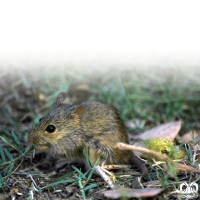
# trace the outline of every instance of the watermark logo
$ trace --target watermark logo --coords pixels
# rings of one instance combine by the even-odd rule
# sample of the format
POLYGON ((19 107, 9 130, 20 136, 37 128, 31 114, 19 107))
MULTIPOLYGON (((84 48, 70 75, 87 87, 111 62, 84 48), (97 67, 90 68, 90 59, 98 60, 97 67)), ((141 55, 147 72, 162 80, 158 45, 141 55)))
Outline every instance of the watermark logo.
POLYGON ((193 199, 198 197, 198 184, 194 182, 193 182, 189 184, 185 182, 180 185, 180 190, 182 193, 180 197, 182 198, 193 199))

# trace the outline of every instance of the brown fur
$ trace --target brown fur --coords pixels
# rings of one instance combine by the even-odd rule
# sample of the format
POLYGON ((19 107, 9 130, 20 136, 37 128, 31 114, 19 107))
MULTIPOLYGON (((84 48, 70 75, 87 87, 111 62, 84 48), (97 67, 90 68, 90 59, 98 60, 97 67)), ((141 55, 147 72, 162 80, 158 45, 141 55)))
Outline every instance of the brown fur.
POLYGON ((33 130, 31 132, 29 136, 30 141, 36 144, 37 148, 45 151, 56 157, 63 157, 69 159, 81 159, 85 160, 84 149, 88 147, 93 165, 100 155, 99 164, 101 164, 106 160, 105 164, 135 164, 146 176, 147 172, 143 162, 130 151, 124 150, 119 150, 115 148, 116 144, 120 142, 128 143, 128 136, 124 125, 118 114, 116 109, 112 106, 96 101, 87 101, 77 105, 70 105, 65 103, 66 93, 60 93, 55 100, 53 107, 47 115, 43 117, 33 130), (56 128, 52 134, 45 130, 50 124, 55 126, 56 128))

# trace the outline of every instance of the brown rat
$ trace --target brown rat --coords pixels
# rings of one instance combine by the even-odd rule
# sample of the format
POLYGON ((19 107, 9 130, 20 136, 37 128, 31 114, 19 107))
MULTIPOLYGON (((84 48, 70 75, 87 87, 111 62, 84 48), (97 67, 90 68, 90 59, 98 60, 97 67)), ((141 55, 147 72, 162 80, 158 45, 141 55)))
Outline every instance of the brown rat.
POLYGON ((96 101, 87 101, 77 105, 71 105, 66 102, 65 103, 66 93, 62 92, 57 96, 53 107, 47 115, 41 118, 39 122, 31 132, 28 139, 36 145, 37 149, 46 151, 53 156, 76 160, 80 159, 85 161, 85 147, 88 148, 93 165, 100 155, 99 164, 102 164, 105 160, 105 164, 133 164, 138 167, 144 176, 148 175, 144 162, 134 155, 132 151, 124 150, 120 150, 116 148, 116 143, 121 142, 128 143, 128 136, 124 125, 118 114, 116 109, 112 106, 96 101))

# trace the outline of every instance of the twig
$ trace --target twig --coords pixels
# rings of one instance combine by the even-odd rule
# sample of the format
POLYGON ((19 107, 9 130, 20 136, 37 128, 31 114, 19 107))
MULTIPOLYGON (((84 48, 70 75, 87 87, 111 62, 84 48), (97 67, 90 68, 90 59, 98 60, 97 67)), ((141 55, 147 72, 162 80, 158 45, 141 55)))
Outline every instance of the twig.
POLYGON ((94 166, 94 171, 101 176, 104 180, 109 186, 110 188, 114 189, 115 187, 112 181, 109 176, 107 176, 103 170, 102 170, 100 166, 96 166, 95 168, 94 166))
MULTIPOLYGON (((29 172, 29 175, 28 175, 31 179, 33 184, 34 184, 36 188, 38 187, 31 174, 29 172)), ((38 189, 38 191, 39 191, 39 190, 38 189)))
POLYGON ((148 148, 138 147, 133 145, 129 145, 124 143, 118 143, 117 146, 118 149, 123 150, 134 150, 149 154, 150 155, 155 156, 160 158, 166 162, 167 162, 171 159, 170 158, 160 153, 156 152, 152 150, 146 149, 148 148))
MULTIPOLYGON (((142 152, 150 155, 155 156, 162 159, 163 160, 167 163, 168 162, 172 163, 170 164, 176 163, 168 157, 160 153, 156 152, 152 150, 147 149, 142 147, 138 147, 136 146, 130 145, 123 143, 118 143, 117 146, 118 149, 123 150, 134 150, 142 152)), ((178 171, 185 171, 198 172, 199 174, 199 170, 196 169, 192 167, 186 165, 180 164, 178 162, 178 171)))
POLYGON ((133 166, 131 165, 106 165, 102 167, 107 170, 118 169, 125 169, 130 168, 133 166))

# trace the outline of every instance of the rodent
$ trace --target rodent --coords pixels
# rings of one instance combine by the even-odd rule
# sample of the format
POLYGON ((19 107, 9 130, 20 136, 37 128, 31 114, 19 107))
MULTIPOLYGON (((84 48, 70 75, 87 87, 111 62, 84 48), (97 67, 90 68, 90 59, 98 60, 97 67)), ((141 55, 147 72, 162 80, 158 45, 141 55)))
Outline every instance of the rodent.
POLYGON ((132 164, 138 167, 145 177, 148 173, 143 161, 134 155, 132 151, 126 150, 120 150, 116 148, 116 143, 121 142, 128 143, 128 136, 124 125, 118 114, 117 110, 113 106, 97 101, 87 101, 76 105, 72 105, 66 102, 66 93, 62 92, 57 97, 52 108, 47 115, 41 118, 36 126, 31 131, 28 137, 29 141, 33 142, 38 150, 43 150, 47 152, 52 156, 75 160, 86 160, 84 151, 85 147, 89 150, 91 161, 94 164, 99 156, 100 156, 98 164, 101 165, 105 160, 105 164, 132 164))

